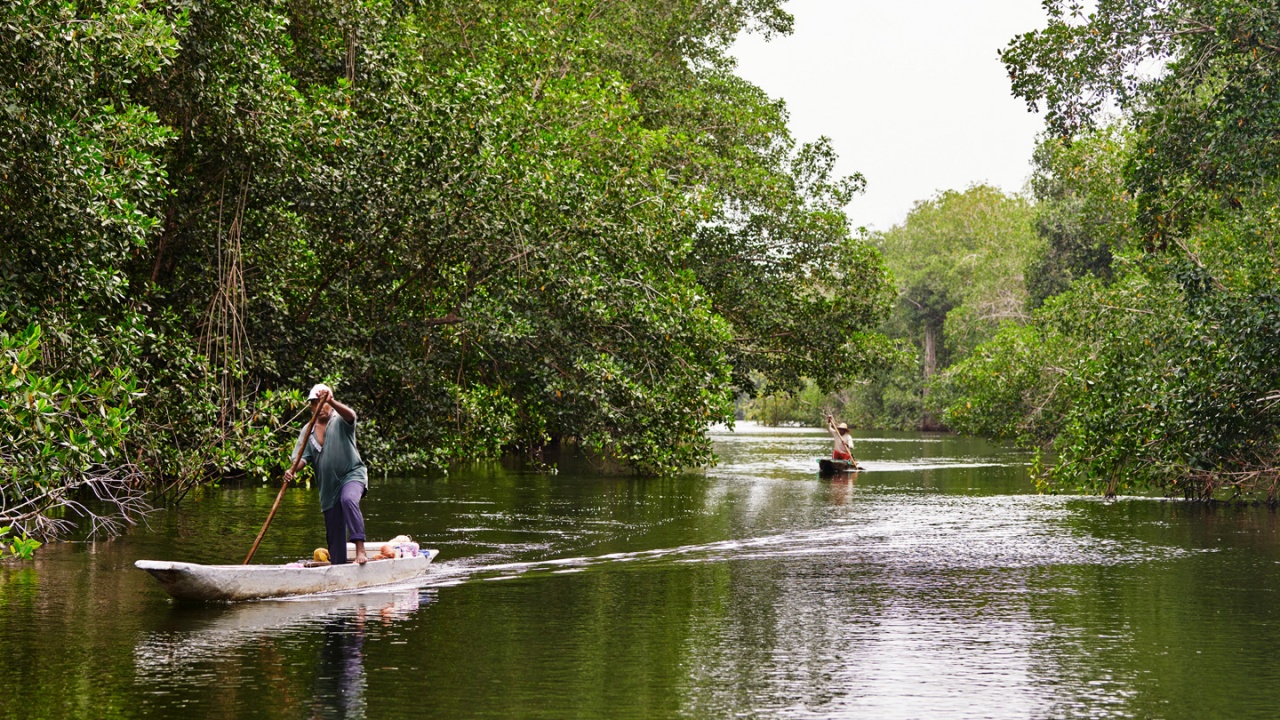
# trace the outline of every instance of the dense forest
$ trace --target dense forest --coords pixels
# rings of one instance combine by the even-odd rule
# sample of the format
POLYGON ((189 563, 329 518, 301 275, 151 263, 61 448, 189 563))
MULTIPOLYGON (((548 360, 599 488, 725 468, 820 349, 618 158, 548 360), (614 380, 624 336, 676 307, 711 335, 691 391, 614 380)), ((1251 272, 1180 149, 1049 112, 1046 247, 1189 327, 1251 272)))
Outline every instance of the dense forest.
POLYGON ((571 441, 644 473, 709 463, 708 424, 731 420, 735 395, 817 381, 827 387, 864 373, 891 349, 874 331, 892 303, 892 289, 876 247, 852 234, 843 208, 864 180, 833 175, 834 154, 826 140, 801 145, 790 138, 784 106, 737 76, 727 47, 740 32, 789 33, 780 0, 353 1, 201 0, 47 2, 19 0, 0 7, 0 352, 5 353, 0 398, 0 520, 44 538, 84 520, 96 530, 116 531, 154 500, 176 500, 199 485, 233 477, 278 478, 310 383, 326 379, 362 416, 361 447, 379 473, 435 468, 571 441))
POLYGON ((1052 2, 1049 27, 1017 37, 1002 53, 1016 94, 1048 112, 1040 192, 1047 206, 1040 229, 1049 244, 1029 283, 1038 307, 1027 325, 1010 325, 953 370, 954 396, 944 417, 957 430, 1010 437, 1052 450, 1042 482, 1114 493, 1134 489, 1155 489, 1200 498, 1248 496, 1275 504, 1280 477, 1280 263, 1276 247, 1280 218, 1280 4, 1229 0, 1101 1, 1093 14, 1083 15, 1074 3, 1052 2))
POLYGON ((892 346, 884 364, 828 393, 811 381, 802 390, 773 392, 766 385, 764 394, 742 400, 744 416, 768 424, 820 424, 823 412, 834 411, 858 427, 901 430, 945 430, 940 418, 939 382, 943 371, 968 355, 973 348, 992 337, 1005 322, 1024 322, 1030 317, 1024 272, 1042 253, 1044 242, 1032 227, 1039 204, 983 184, 960 191, 946 191, 916 204, 902 223, 886 231, 865 233, 863 238, 881 251, 896 286, 898 298, 878 329, 892 346))
POLYGON ((1014 92, 1047 119, 1026 192, 1016 198, 982 186, 946 192, 918 204, 901 225, 869 239, 882 250, 897 285, 898 302, 880 328, 902 351, 865 381, 827 396, 817 386, 750 403, 755 416, 774 421, 812 421, 821 407, 837 407, 865 427, 953 430, 1015 441, 1038 452, 1036 477, 1042 488, 1081 488, 1106 494, 1150 489, 1200 499, 1245 498, 1277 503, 1280 492, 1280 197, 1280 5, 1230 0, 1103 0, 1088 13, 1078 3, 1050 0, 1048 27, 1018 36, 1001 52, 1014 92))
POLYGON ((327 379, 364 419, 360 445, 380 471, 427 470, 571 441, 641 472, 666 472, 713 461, 706 427, 741 412, 766 422, 811 421, 830 408, 866 427, 952 430, 1010 440, 1037 451, 1037 482, 1109 493, 1147 489, 1202 498, 1280 499, 1280 91, 1280 5, 1232 0, 1102 0, 1089 12, 1067 0, 1047 0, 1048 27, 1015 37, 1001 53, 1014 93, 1047 119, 1027 188, 1015 196, 981 184, 920 201, 896 228, 855 233, 844 209, 864 178, 836 176, 830 143, 794 141, 783 105, 736 75, 729 47, 740 33, 789 33, 783 0, 505 0, 500 2, 116 1, 53 3, 19 0, 0 7, 0 378, 0 520, 39 537, 54 536, 78 520, 114 532, 146 506, 229 477, 276 478, 310 382, 327 379))

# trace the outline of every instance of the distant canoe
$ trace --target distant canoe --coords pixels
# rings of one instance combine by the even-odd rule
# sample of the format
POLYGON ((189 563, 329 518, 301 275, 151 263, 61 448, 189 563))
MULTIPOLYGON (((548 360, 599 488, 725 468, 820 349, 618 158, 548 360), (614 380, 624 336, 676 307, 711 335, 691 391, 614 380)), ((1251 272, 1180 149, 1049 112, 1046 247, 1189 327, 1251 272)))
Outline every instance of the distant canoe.
POLYGON ((820 475, 825 477, 862 470, 863 469, 854 462, 849 460, 840 460, 828 458, 820 458, 818 461, 820 475))
POLYGON ((155 577, 169 594, 178 599, 202 601, 234 601, 293 596, 361 589, 407 582, 423 576, 439 550, 423 550, 420 556, 370 561, 363 566, 353 563, 315 567, 290 567, 279 565, 207 565, 179 562, 139 560, 134 565, 155 577))

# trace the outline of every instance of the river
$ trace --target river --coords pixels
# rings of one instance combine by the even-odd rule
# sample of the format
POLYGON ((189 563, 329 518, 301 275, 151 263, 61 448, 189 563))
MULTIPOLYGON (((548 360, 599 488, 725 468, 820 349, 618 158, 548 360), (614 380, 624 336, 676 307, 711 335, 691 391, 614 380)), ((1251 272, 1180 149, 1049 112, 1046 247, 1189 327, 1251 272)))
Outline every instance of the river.
MULTIPOLYGON (((1272 718, 1280 666, 1280 546, 1276 513, 1257 507, 1209 507, 1161 499, 1045 496, 1032 493, 1024 454, 949 435, 860 433, 855 451, 867 470, 850 478, 819 480, 814 459, 830 451, 830 441, 820 431, 747 426, 714 433, 721 465, 675 478, 643 479, 607 474, 588 463, 565 463, 554 475, 487 466, 443 477, 375 479, 363 508, 372 537, 407 533, 442 553, 425 582, 390 592, 194 607, 175 604, 133 561, 143 558, 234 564, 242 559, 276 495, 273 487, 210 489, 116 540, 48 545, 29 563, 0 563, 0 717, 11 718, 1073 718, 1272 718)), ((324 543, 315 491, 299 488, 290 491, 254 562, 292 561, 324 543)))

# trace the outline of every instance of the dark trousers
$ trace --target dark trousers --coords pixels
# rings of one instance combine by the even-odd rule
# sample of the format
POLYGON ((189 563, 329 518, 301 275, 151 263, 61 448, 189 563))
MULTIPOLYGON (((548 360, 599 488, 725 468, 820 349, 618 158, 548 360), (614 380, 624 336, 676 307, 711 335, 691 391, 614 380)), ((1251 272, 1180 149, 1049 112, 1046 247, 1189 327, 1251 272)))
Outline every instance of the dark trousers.
POLYGON ((349 482, 342 485, 339 501, 334 507, 323 511, 326 531, 326 539, 332 565, 348 563, 346 544, 349 540, 353 542, 366 540, 363 518, 360 509, 360 500, 367 493, 367 489, 361 482, 349 482))

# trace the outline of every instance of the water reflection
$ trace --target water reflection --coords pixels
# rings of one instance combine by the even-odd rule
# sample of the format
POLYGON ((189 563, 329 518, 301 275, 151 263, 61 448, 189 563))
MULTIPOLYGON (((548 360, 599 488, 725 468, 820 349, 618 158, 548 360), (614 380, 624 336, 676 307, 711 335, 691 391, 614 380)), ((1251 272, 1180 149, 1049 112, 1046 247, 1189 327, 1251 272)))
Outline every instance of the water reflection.
POLYGON ((140 676, 156 673, 180 673, 189 671, 194 664, 228 656, 240 646, 267 638, 286 636, 293 630, 306 630, 337 618, 364 618, 370 614, 386 623, 406 619, 432 600, 432 592, 412 588, 393 593, 374 593, 324 596, 289 600, 270 600, 225 604, 193 605, 173 604, 162 629, 142 634, 134 652, 137 670, 140 676))
POLYGON ((306 715, 317 718, 363 719, 367 716, 365 645, 371 626, 386 632, 393 624, 409 620, 435 598, 435 591, 413 588, 394 592, 356 594, 198 606, 174 604, 159 629, 141 634, 134 650, 135 675, 139 684, 165 680, 155 694, 181 697, 186 693, 238 695, 245 690, 255 693, 264 690, 294 696, 296 705, 306 696, 306 715), (315 645, 314 679, 310 693, 292 693, 291 686, 297 684, 290 671, 307 652, 307 647, 315 645), (242 664, 265 661, 268 671, 259 676, 243 673, 242 664))
POLYGON ((328 720, 363 720, 367 713, 365 696, 366 682, 363 652, 366 616, 363 609, 354 616, 341 616, 325 621, 322 633, 324 637, 315 684, 312 717, 328 720))
POLYGON ((856 485, 860 472, 838 474, 827 481, 829 488, 829 502, 833 505, 848 505, 853 497, 852 489, 856 485))
MULTIPOLYGON (((445 552, 415 591, 197 607, 176 606, 131 562, 140 557, 237 561, 254 535, 275 493, 246 489, 212 492, 120 542, 45 547, 30 566, 0 567, 0 712, 20 707, 29 717, 740 718, 881 717, 975 718, 1226 718, 1274 716, 1270 687, 1280 679, 1273 651, 1280 637, 1280 520, 1265 508, 1216 508, 1139 498, 1117 500, 1031 495, 1019 454, 960 438, 880 434, 859 439, 858 454, 877 470, 819 481, 813 459, 829 450, 830 439, 815 431, 746 429, 739 435, 716 435, 722 465, 706 474, 657 479, 606 476, 564 465, 555 477, 493 467, 436 479, 383 480, 371 493, 366 518, 372 527, 408 533, 445 552)), ((261 555, 291 559, 311 552, 317 530, 314 497, 300 493, 285 503, 261 555)))

